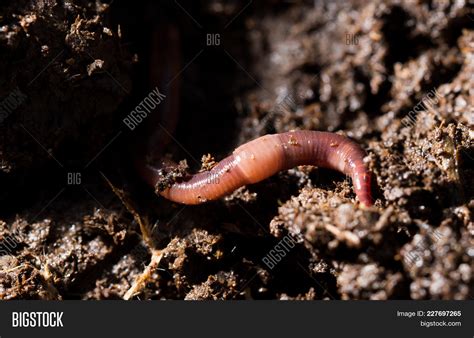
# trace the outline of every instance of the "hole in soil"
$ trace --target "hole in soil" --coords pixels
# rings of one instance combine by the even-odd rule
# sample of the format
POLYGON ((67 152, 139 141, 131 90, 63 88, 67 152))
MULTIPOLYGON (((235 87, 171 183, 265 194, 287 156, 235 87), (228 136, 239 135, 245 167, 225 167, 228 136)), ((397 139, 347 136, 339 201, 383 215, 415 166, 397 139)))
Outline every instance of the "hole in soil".
POLYGON ((384 61, 388 70, 393 70, 393 65, 397 62, 404 62, 419 55, 420 51, 421 52, 434 46, 429 37, 421 35, 413 35, 413 31, 415 26, 415 18, 414 18, 400 6, 393 6, 389 13, 383 16, 383 26, 381 30, 388 44, 388 50, 384 61))

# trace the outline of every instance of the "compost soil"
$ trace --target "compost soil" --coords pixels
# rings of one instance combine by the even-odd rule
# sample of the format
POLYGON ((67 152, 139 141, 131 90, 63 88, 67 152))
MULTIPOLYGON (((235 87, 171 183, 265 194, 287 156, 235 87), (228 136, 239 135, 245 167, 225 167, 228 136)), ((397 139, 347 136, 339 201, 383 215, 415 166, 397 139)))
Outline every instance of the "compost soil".
MULTIPOLYGON (((463 1, 293 1, 198 1, 162 2, 21 0, 0 3, 0 94, 2 110, 0 130, 0 299, 120 299, 134 286, 131 296, 140 299, 468 299, 473 297, 474 213, 473 185, 474 169, 474 9, 463 1), (191 171, 200 169, 200 158, 223 158, 238 145, 265 134, 300 129, 324 130, 344 133, 368 151, 367 162, 375 177, 375 207, 363 208, 357 203, 349 178, 333 171, 304 166, 280 173, 258 184, 244 187, 222 200, 197 206, 181 206, 162 199, 143 183, 133 168, 133 156, 140 131, 128 129, 121 120, 149 93, 149 67, 161 67, 150 59, 150 33, 163 17, 179 29, 181 57, 179 122, 172 141, 163 152, 175 161, 186 159, 191 171), (288 243, 283 255, 266 259, 280 243, 288 243)), ((167 46, 159 46, 161 53, 167 53, 167 46)))

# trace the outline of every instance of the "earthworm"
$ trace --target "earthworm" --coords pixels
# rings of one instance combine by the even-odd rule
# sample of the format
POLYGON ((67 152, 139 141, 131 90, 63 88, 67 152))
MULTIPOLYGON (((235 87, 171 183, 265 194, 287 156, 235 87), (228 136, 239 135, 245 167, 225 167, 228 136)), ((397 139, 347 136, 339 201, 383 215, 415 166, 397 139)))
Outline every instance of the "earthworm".
MULTIPOLYGON (((280 171, 289 169, 301 165, 313 165, 337 170, 351 177, 356 195, 363 206, 371 206, 373 203, 371 191, 371 174, 364 163, 365 153, 359 145, 348 138, 334 133, 315 131, 292 131, 287 133, 265 135, 242 145, 235 149, 232 154, 215 165, 211 170, 185 176, 158 193, 169 200, 179 203, 192 205, 218 199, 230 193, 241 186, 261 181, 280 171)), ((163 177, 162 171, 146 163, 140 170, 143 177, 149 184, 155 187, 163 177)))

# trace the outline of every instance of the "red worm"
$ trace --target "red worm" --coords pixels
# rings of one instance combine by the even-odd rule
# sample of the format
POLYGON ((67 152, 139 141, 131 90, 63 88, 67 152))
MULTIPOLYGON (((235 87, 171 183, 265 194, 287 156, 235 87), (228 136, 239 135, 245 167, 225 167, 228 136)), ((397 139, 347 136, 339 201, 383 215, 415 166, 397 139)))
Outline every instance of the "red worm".
MULTIPOLYGON (((337 170, 350 176, 353 182, 355 192, 362 204, 370 207, 373 203, 371 192, 371 175, 364 162, 365 153, 358 144, 343 136, 334 133, 313 131, 293 131, 279 134, 266 135, 244 144, 239 147, 229 156, 217 164, 210 170, 185 177, 159 193, 164 197, 175 202, 186 204, 198 204, 218 199, 230 193, 241 186, 258 182, 267 178, 280 171, 289 169, 299 165, 313 165, 337 170)), ((143 177, 151 186, 156 186, 162 176, 160 170, 149 165, 145 165, 141 171, 143 177)))

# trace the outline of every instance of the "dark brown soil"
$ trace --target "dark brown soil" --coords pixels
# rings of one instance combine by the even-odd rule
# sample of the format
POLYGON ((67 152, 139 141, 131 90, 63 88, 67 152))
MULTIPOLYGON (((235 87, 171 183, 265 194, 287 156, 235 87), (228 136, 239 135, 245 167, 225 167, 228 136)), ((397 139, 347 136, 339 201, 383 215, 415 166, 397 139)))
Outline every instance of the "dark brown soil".
MULTIPOLYGON (((474 128, 474 8, 462 2, 434 1, 261 1, 255 2, 210 0, 169 2, 167 6, 151 1, 88 1, 3 1, 0 5, 0 293, 2 299, 116 299, 130 296, 140 299, 468 299, 474 297, 474 128), (368 163, 376 177, 376 206, 367 209, 359 208, 349 179, 336 172, 305 166, 286 171, 255 185, 244 187, 223 200, 198 206, 182 206, 163 200, 137 177, 132 161, 140 131, 129 131, 121 121, 148 93, 148 74, 150 70, 150 32, 162 16, 172 20, 181 33, 180 116, 174 140, 165 151, 175 161, 187 159, 191 170, 199 170, 201 163, 195 160, 210 153, 217 160, 230 153, 235 146, 264 134, 299 129, 339 131, 356 140, 368 151, 368 163), (290 243, 278 263, 268 265, 264 259, 283 243, 290 243), (207 34, 220 34, 220 44, 207 45, 207 34)), ((206 157, 204 166, 212 164, 212 157, 206 157)))

